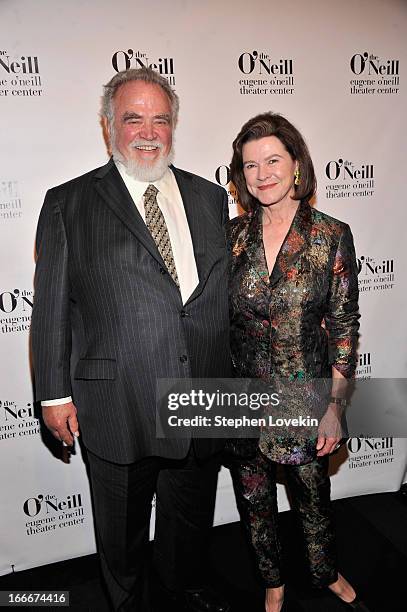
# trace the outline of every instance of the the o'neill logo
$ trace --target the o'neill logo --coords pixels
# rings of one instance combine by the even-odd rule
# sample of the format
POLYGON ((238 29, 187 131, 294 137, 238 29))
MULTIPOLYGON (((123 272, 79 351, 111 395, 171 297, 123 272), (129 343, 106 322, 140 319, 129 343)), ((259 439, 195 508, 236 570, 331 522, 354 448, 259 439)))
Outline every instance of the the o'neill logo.
POLYGON ((121 50, 115 52, 112 57, 112 65, 115 71, 117 72, 131 68, 138 68, 147 67, 151 68, 167 79, 170 85, 175 86, 174 61, 173 57, 159 57, 155 60, 150 59, 145 52, 137 50, 129 49, 127 51, 121 50))
POLYGON ((10 55, 4 50, 0 50, 0 97, 36 97, 41 96, 43 92, 40 73, 38 56, 32 55, 23 55, 16 57, 10 55))
POLYGON ((33 304, 33 290, 28 290, 14 289, 9 291, 4 291, 0 293, 0 329, 2 333, 8 333, 24 331, 28 331, 30 326, 32 308, 33 304))
POLYGON ((19 192, 18 181, 14 180, 4 180, 0 182, 0 220, 10 220, 17 219, 22 217, 22 201, 19 192))
POLYGON ((238 57, 237 64, 240 71, 245 77, 238 80, 240 94, 245 95, 249 94, 256 95, 292 95, 294 91, 293 59, 283 58, 277 57, 263 51, 254 50, 244 52, 238 57))
POLYGON ((370 379, 372 374, 372 361, 371 352, 366 352, 368 353, 363 353, 359 354, 359 359, 355 374, 355 378, 360 379, 370 379))
POLYGON ((29 498, 24 502, 23 507, 24 512, 27 516, 32 517, 39 515, 41 513, 50 514, 52 515, 61 511, 72 510, 70 509, 82 507, 81 494, 79 493, 73 495, 69 495, 62 499, 58 499, 55 495, 48 494, 46 495, 40 494, 36 497, 29 498))
POLYGON ((217 183, 221 186, 225 188, 228 194, 228 198, 229 206, 236 206, 238 202, 238 198, 236 189, 234 185, 230 181, 230 169, 229 165, 221 165, 216 169, 215 174, 215 179, 217 183))
POLYGON ((365 51, 361 53, 355 53, 350 59, 350 68, 352 73, 357 77, 350 80, 350 90, 351 94, 380 95, 387 94, 395 94, 399 93, 400 78, 399 75, 399 59, 383 59, 373 53, 365 51))
POLYGON ((329 161, 325 168, 326 176, 331 180, 335 180, 339 178, 355 180, 364 179, 373 179, 373 164, 363 164, 357 167, 350 161, 345 161, 341 159, 329 161))
POLYGON ((381 465, 391 463, 394 461, 393 437, 373 438, 367 438, 357 437, 348 439, 347 445, 349 453, 348 468, 353 469, 370 468, 375 465, 381 465))
POLYGON ((325 167, 325 175, 328 181, 325 186, 325 198, 330 199, 339 198, 344 199, 373 197, 375 188, 374 171, 374 165, 370 163, 358 163, 342 158, 328 161, 325 167))
POLYGON ((399 60, 392 59, 382 60, 377 56, 371 53, 365 52, 363 54, 359 53, 352 56, 350 63, 351 70, 355 75, 368 74, 369 76, 373 75, 388 76, 394 76, 399 74, 399 60))
POLYGON ((394 259, 377 259, 370 256, 361 255, 357 260, 359 278, 358 276, 359 291, 365 293, 375 291, 384 291, 393 289, 395 285, 395 264, 394 259))
POLYGON ((58 529, 80 525, 84 522, 85 518, 81 495, 81 493, 75 493, 59 499, 55 494, 39 494, 25 500, 22 507, 24 514, 32 519, 25 522, 26 532, 28 536, 51 531, 58 529))
POLYGON ((19 439, 25 439, 29 436, 39 435, 40 431, 39 420, 35 417, 32 402, 19 402, 7 399, 4 399, 0 401, 0 440, 19 439))

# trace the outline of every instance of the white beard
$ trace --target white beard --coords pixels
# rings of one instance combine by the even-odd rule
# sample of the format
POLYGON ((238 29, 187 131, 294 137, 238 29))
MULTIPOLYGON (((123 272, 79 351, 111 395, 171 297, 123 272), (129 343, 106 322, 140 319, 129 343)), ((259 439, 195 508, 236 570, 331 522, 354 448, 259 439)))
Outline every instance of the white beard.
MULTIPOLYGON (((112 154, 114 161, 119 162, 124 166, 128 175, 139 181, 151 183, 156 181, 162 178, 170 165, 173 161, 174 157, 174 147, 172 146, 167 156, 160 153, 159 158, 152 164, 144 164, 139 162, 132 158, 126 159, 114 145, 112 145, 112 154)), ((144 144, 152 144, 147 142, 144 144)))

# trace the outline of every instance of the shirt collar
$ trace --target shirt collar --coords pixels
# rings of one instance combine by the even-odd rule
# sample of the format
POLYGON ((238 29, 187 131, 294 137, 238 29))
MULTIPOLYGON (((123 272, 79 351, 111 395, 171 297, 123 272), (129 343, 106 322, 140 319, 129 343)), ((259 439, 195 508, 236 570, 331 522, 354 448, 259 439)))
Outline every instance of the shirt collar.
POLYGON ((153 184, 164 197, 168 197, 171 193, 171 187, 174 180, 172 171, 169 167, 164 175, 159 180, 152 182, 148 182, 140 181, 127 174, 125 166, 120 161, 115 161, 116 166, 127 188, 135 200, 140 200, 143 196, 149 184, 153 184))

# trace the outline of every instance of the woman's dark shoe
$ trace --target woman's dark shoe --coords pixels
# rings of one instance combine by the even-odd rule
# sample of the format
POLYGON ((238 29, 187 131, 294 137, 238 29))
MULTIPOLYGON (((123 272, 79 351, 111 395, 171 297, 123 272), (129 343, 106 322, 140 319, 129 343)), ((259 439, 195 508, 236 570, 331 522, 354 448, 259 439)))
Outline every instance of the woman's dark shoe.
POLYGON ((358 597, 356 597, 353 601, 348 604, 347 605, 351 607, 353 610, 357 610, 359 612, 370 612, 365 603, 358 597))
POLYGON ((345 608, 349 610, 354 610, 357 612, 370 612, 370 611, 364 602, 357 596, 356 596, 354 600, 350 602, 346 602, 343 600, 338 596, 331 591, 341 603, 344 607, 345 608))

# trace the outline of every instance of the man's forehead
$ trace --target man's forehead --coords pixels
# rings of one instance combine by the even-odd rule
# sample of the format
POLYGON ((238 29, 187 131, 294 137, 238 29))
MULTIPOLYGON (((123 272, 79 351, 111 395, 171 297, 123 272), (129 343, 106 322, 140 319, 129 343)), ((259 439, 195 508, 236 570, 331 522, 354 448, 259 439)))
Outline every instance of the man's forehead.
POLYGON ((171 104, 167 94, 160 85, 153 83, 149 83, 142 81, 131 81, 121 85, 116 92, 114 98, 114 102, 116 106, 123 104, 138 104, 143 107, 152 106, 162 106, 171 109, 171 104))

